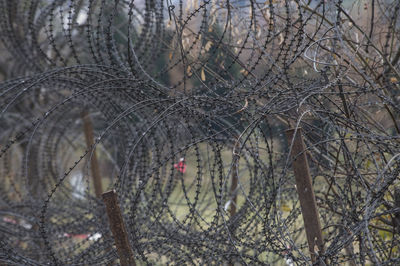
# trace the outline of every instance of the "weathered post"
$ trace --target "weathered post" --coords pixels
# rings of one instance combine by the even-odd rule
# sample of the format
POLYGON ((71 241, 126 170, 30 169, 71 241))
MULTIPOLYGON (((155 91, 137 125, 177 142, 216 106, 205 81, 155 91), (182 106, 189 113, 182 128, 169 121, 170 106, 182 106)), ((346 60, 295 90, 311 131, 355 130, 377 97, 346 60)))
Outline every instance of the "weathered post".
POLYGON ((136 264, 134 260, 133 252, 130 246, 128 237, 127 233, 120 208, 116 192, 113 190, 103 193, 102 196, 103 200, 106 206, 106 210, 109 221, 110 228, 112 232, 120 262, 121 266, 135 266, 136 264))
POLYGON ((237 167, 239 160, 239 156, 236 151, 239 145, 239 142, 237 142, 234 147, 233 154, 233 161, 231 174, 231 178, 230 197, 231 197, 230 202, 230 210, 229 208, 230 217, 233 217, 236 213, 237 195, 238 177, 237 173, 238 168, 237 167))
MULTIPOLYGON (((396 232, 398 234, 400 234, 400 211, 397 211, 394 215, 394 222, 393 220, 394 232, 396 232)), ((394 207, 396 208, 400 208, 400 188, 398 187, 396 187, 394 193, 394 207)))
MULTIPOLYGON (((239 147, 239 142, 238 140, 234 146, 232 159, 231 180, 230 193, 230 197, 229 210, 230 218, 231 220, 236 213, 237 197, 238 176, 238 172, 239 154, 238 155, 237 150, 239 147)), ((234 232, 234 226, 230 226, 230 233, 233 234, 234 232)), ((229 266, 233 266, 234 262, 229 260, 228 265, 229 266)))
POLYGON ((324 244, 322 236, 321 226, 318 214, 315 196, 312 184, 311 176, 305 151, 306 151, 305 145, 303 140, 301 127, 296 130, 292 129, 286 131, 289 145, 292 145, 291 155, 292 161, 292 165, 296 182, 297 189, 307 238, 309 249, 311 256, 312 262, 316 264, 318 256, 324 252, 324 244))
MULTIPOLYGON (((97 198, 100 198, 103 192, 102 184, 99 166, 97 158, 96 151, 93 151, 91 158, 90 164, 94 186, 95 194, 97 198)), ((87 110, 86 110, 81 113, 81 115, 83 122, 84 131, 86 142, 87 147, 89 150, 92 146, 93 148, 94 141, 93 126, 89 116, 87 110)))

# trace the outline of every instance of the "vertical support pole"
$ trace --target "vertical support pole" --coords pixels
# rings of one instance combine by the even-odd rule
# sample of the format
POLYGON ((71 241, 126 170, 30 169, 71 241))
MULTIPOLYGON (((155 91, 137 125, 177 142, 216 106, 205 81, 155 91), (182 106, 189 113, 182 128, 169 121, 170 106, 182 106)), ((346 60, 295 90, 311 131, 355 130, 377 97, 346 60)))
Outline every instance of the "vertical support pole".
POLYGON ((237 151, 239 148, 240 143, 239 141, 239 137, 237 137, 233 150, 233 155, 232 159, 233 163, 232 165, 231 180, 230 194, 231 198, 230 209, 229 214, 230 212, 230 217, 232 217, 236 214, 237 196, 238 177, 238 168, 237 168, 239 161, 240 157, 238 152, 237 151))
MULTIPOLYGON (((394 222, 393 220, 394 232, 396 232, 398 234, 400 234, 400 211, 398 211, 398 212, 394 214, 394 222)), ((396 187, 394 193, 394 207, 396 208, 400 208, 400 188, 398 187, 396 187)))
POLYGON ((235 153, 235 149, 234 151, 233 156, 233 162, 231 176, 231 184, 230 191, 231 199, 229 213, 230 213, 230 217, 232 217, 236 214, 237 194, 238 179, 237 170, 237 166, 239 158, 239 156, 235 153))
MULTIPOLYGON (((230 199, 229 212, 231 220, 232 218, 236 213, 237 197, 238 176, 237 171, 238 173, 238 169, 237 166, 239 162, 239 155, 237 152, 238 146, 239 148, 239 141, 237 141, 234 147, 233 152, 232 162, 233 162, 232 166, 231 175, 230 199)), ((234 262, 229 260, 228 265, 229 266, 233 266, 234 262)), ((233 227, 230 229, 232 234, 234 231, 233 227)))
POLYGON ((305 151, 306 151, 305 145, 303 140, 301 128, 298 128, 295 136, 294 137, 295 129, 291 129, 286 132, 289 144, 292 145, 291 157, 292 159, 292 165, 296 182, 297 190, 301 207, 302 214, 311 258, 313 263, 317 262, 318 255, 324 253, 324 244, 322 236, 321 226, 318 214, 314 191, 312 185, 311 176, 305 151))
POLYGON ((118 255, 120 259, 120 264, 123 266, 136 266, 134 259, 133 252, 130 246, 127 233, 118 201, 116 192, 112 190, 104 193, 102 195, 103 200, 106 206, 106 211, 108 216, 110 228, 112 232, 114 239, 118 255))
MULTIPOLYGON (((97 198, 100 198, 103 192, 101 177, 97 158, 96 151, 93 151, 93 153, 91 157, 91 163, 90 161, 91 167, 92 177, 94 185, 95 194, 97 198)), ((83 122, 84 131, 87 147, 89 149, 93 146, 94 142, 93 126, 87 110, 84 110, 81 114, 81 115, 83 122)))

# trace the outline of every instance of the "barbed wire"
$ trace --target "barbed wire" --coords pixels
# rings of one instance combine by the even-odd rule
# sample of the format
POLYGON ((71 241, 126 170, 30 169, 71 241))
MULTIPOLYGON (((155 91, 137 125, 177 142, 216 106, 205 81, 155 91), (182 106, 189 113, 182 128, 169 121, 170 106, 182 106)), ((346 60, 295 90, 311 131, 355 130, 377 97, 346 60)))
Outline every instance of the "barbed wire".
POLYGON ((399 17, 400 2, 387 0, 360 1, 233 1, 180 1, 28 0, 22 1, 0 0, 0 35, 1 41, 0 82, 0 179, 0 263, 10 265, 107 265, 119 262, 103 201, 99 196, 104 190, 116 190, 131 247, 137 264, 162 265, 339 265, 395 265, 400 263, 399 112, 400 66, 399 17), (324 250, 308 245, 292 163, 294 158, 307 155, 324 241, 324 250), (293 146, 285 133, 290 128, 302 134, 307 148, 303 153, 290 156, 293 146))

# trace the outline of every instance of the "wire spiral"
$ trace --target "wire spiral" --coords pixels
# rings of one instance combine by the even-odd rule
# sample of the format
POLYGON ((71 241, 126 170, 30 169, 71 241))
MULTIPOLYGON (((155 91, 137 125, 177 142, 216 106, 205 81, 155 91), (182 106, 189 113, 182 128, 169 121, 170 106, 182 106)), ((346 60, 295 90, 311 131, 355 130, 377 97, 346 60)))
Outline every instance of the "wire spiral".
POLYGON ((98 160, 102 189, 113 189, 117 192, 132 249, 137 263, 155 265, 311 265, 293 173, 286 129, 302 127, 325 243, 325 251, 315 249, 320 265, 360 264, 393 265, 400 263, 399 113, 400 65, 399 18, 400 2, 385 0, 363 1, 288 1, 218 0, 214 1, 106 0, 0 0, 0 77, 4 80, 0 84, 0 263, 11 265, 100 265, 116 263, 118 259, 102 200, 96 194, 93 160, 98 160), (95 138, 90 143, 84 129, 90 123, 95 138), (367 14, 371 17, 367 22, 360 18, 367 14))

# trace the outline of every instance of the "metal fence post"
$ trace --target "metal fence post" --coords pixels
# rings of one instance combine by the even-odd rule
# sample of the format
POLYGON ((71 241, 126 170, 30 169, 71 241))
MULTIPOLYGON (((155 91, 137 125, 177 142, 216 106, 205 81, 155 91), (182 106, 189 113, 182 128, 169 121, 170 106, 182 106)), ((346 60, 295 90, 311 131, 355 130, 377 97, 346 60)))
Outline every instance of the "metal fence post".
MULTIPOLYGON (((99 166, 97 158, 96 151, 93 151, 91 158, 90 164, 94 186, 95 194, 97 198, 100 198, 103 192, 102 183, 99 166)), ((87 147, 89 149, 93 146, 94 142, 93 125, 89 116, 87 110, 86 110, 81 113, 81 115, 83 122, 84 131, 87 147)))
POLYGON ((120 208, 116 192, 114 190, 103 193, 102 196, 103 200, 106 206, 106 210, 109 221, 110 228, 112 232, 116 247, 118 255, 120 259, 120 264, 123 266, 135 266, 136 264, 134 260, 133 252, 130 246, 128 237, 127 233, 120 208))
POLYGON ((312 262, 316 264, 318 256, 324 252, 324 244, 322 236, 321 226, 318 213, 314 191, 312 185, 312 181, 306 154, 306 148, 303 140, 301 127, 296 130, 292 129, 286 131, 289 145, 292 145, 291 156, 293 169, 302 213, 309 249, 311 256, 312 262))

